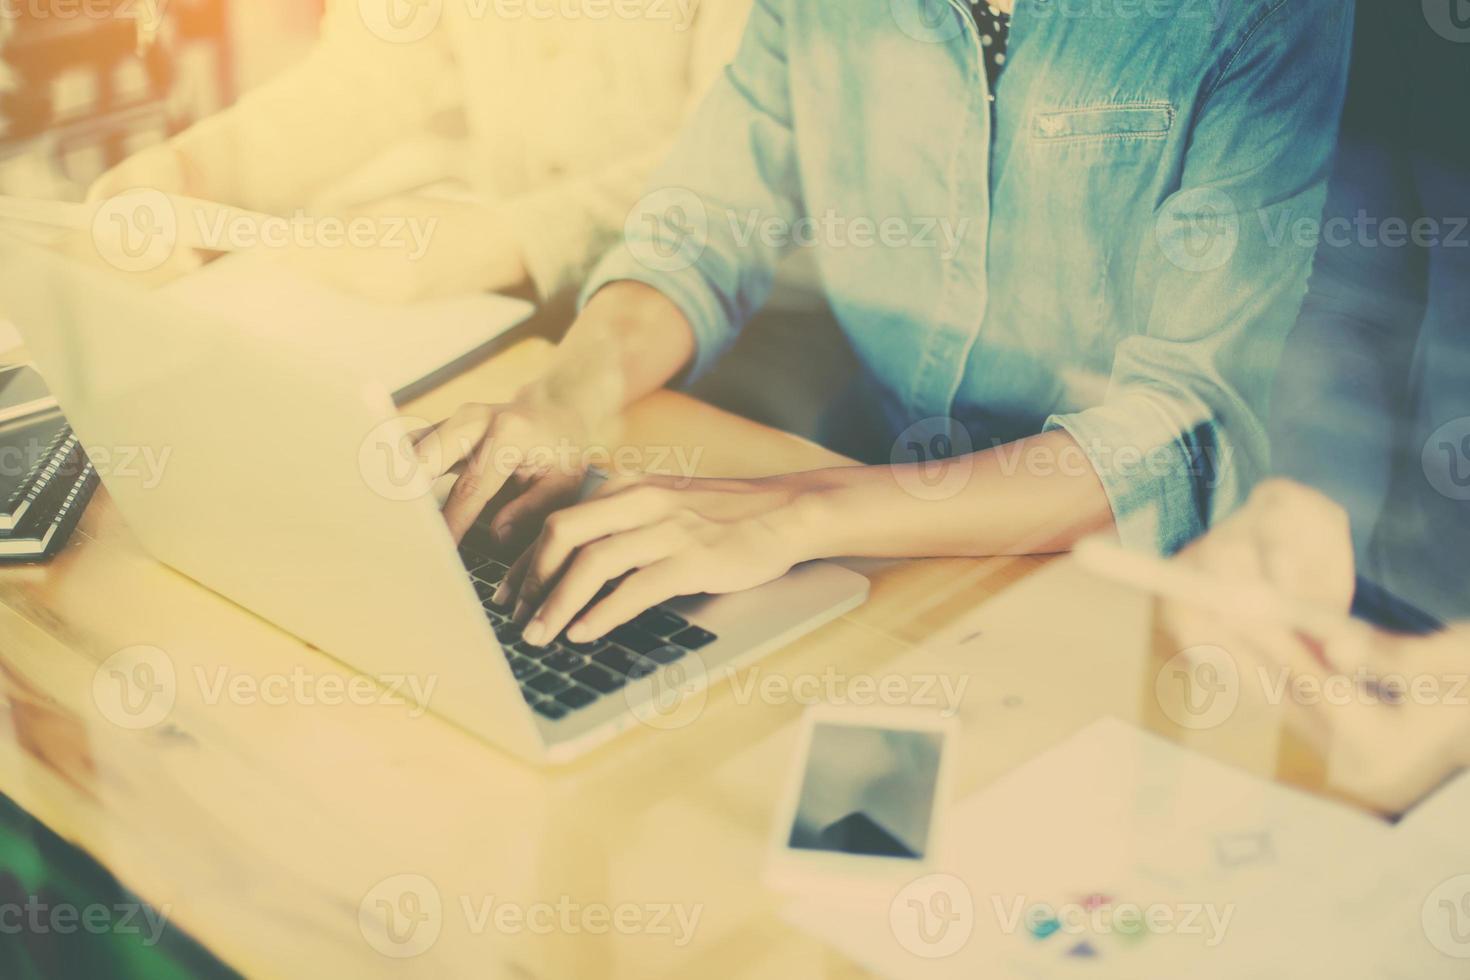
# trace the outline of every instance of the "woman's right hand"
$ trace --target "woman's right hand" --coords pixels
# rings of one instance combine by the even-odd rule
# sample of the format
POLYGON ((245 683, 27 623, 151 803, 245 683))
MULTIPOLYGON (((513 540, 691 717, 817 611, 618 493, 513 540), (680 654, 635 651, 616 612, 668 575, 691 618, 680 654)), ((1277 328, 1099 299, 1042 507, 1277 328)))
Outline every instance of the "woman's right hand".
POLYGON ((432 480, 452 472, 458 475, 442 511, 455 541, 461 541, 487 505, 504 494, 503 501, 491 522, 491 530, 498 544, 533 537, 548 514, 576 500, 586 475, 583 451, 589 440, 589 426, 578 410, 557 404, 533 387, 507 404, 468 403, 460 406, 450 417, 415 436, 418 459, 432 480))
POLYGON ((591 448, 607 448, 608 427, 629 403, 661 386, 691 359, 694 346, 693 333, 677 305, 648 285, 626 281, 607 285, 589 301, 559 345, 553 367, 508 403, 463 405, 447 419, 417 435, 415 442, 421 464, 431 480, 453 472, 459 476, 444 506, 444 516, 456 541, 461 540, 488 504, 498 502, 490 527, 498 542, 530 543, 549 514, 576 501, 581 494, 591 448))
POLYGON ((171 141, 147 148, 129 157, 97 178, 88 190, 87 202, 96 204, 131 190, 142 189, 154 190, 169 194, 188 196, 202 196, 191 173, 191 167, 183 151, 171 141))
MULTIPOLYGON (((155 199, 157 194, 204 198, 185 154, 172 141, 150 147, 130 157, 98 178, 88 190, 87 201, 92 209, 92 225, 85 248, 99 251, 104 258, 117 264, 117 249, 122 248, 130 260, 134 255, 125 248, 132 245, 135 233, 143 229, 159 227, 159 208, 167 207, 155 199)), ((153 263, 147 267, 162 281, 169 281, 196 271, 207 259, 206 254, 170 238, 168 251, 161 264, 153 263)))

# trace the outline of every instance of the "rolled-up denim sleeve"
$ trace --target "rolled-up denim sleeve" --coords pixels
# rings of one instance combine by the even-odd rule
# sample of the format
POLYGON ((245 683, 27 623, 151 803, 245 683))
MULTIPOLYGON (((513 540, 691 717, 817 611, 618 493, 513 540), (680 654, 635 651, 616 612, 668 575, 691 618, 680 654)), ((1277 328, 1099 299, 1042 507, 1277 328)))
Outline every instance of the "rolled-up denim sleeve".
POLYGON ((697 353, 683 380, 688 384, 706 372, 730 345, 739 331, 769 296, 776 267, 791 242, 779 229, 791 227, 802 212, 793 138, 786 55, 785 0, 755 0, 736 58, 718 79, 627 218, 622 242, 597 265, 582 292, 582 304, 606 284, 623 279, 643 282, 662 292, 682 310, 694 333, 697 353))
POLYGON ((1095 407, 1049 419, 1046 427, 1069 432, 1087 454, 1109 498, 1124 545, 1171 554, 1243 502, 1270 465, 1266 420, 1270 392, 1281 351, 1305 295, 1342 108, 1351 40, 1352 6, 1338 0, 1276 1, 1244 24, 1198 106, 1177 189, 1158 204, 1153 233, 1142 245, 1135 281, 1143 301, 1138 314, 1141 329, 1117 347, 1106 398, 1095 407))

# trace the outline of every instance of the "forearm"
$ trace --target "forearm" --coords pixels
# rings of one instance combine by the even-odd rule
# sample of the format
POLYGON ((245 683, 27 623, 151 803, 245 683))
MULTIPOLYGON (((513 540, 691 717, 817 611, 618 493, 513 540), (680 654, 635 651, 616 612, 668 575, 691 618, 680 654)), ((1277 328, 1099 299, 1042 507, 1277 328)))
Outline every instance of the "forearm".
POLYGON ((923 557, 1040 554, 1065 551, 1083 536, 1113 528, 1113 512, 1102 485, 1077 443, 1063 431, 1053 431, 994 449, 937 462, 829 469, 782 479, 793 485, 793 497, 781 520, 801 543, 802 559, 834 557, 923 557))
POLYGON ((523 390, 521 397, 533 400, 544 399, 561 406, 575 409, 589 428, 596 428, 642 397, 662 387, 684 369, 694 356, 695 338, 687 320, 675 304, 654 288, 631 280, 608 284, 590 299, 559 346, 550 371, 523 390))

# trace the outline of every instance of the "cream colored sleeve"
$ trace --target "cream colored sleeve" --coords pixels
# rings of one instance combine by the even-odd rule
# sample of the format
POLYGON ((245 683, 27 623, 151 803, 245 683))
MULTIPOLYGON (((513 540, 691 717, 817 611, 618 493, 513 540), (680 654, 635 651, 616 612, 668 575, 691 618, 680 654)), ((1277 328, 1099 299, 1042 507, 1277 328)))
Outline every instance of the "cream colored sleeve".
MULTIPOLYGON (((677 134, 673 130, 645 149, 612 161, 603 169, 512 199, 507 206, 508 217, 526 267, 539 294, 545 297, 580 286, 595 264, 618 240, 630 209, 644 191, 647 179, 669 150, 677 134)), ((719 74, 735 56, 749 11, 751 0, 702 0, 695 17, 683 117, 691 115, 719 74)))
POLYGON ((391 39, 393 33, 379 26, 377 33, 363 20, 357 0, 329 0, 319 41, 304 61, 239 100, 234 106, 193 126, 176 139, 204 195, 252 209, 281 213, 303 206, 321 190, 359 166, 421 124, 435 110, 452 65, 442 27, 417 40, 391 39))

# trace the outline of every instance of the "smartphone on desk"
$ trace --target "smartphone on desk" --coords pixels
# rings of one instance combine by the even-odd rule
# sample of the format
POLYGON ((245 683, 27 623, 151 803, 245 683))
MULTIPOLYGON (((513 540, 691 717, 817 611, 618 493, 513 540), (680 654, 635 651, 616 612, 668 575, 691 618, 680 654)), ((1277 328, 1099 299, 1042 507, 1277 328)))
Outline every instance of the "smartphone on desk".
POLYGON ((815 707, 804 716, 796 748, 795 763, 780 804, 770 848, 766 880, 772 887, 789 891, 887 892, 935 869, 944 849, 944 815, 948 807, 956 727, 952 720, 921 710, 815 707))

